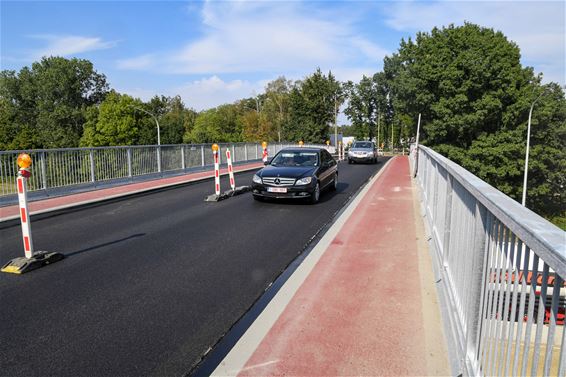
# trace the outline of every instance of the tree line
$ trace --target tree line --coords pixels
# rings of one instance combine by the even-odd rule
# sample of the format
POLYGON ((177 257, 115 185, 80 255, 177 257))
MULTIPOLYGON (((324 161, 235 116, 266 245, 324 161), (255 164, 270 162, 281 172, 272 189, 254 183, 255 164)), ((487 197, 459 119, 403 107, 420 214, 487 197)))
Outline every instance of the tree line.
POLYGON ((292 81, 282 76, 267 84, 263 93, 199 112, 186 106, 180 97, 156 96, 146 102, 111 89, 104 75, 97 72, 89 60, 46 57, 17 72, 4 70, 0 74, 0 146, 2 150, 91 146, 157 144, 154 116, 159 120, 162 144, 226 142, 299 141, 323 143, 332 132, 338 110, 342 109, 352 125, 340 127, 341 133, 363 139, 379 139, 379 143, 392 149, 415 138, 418 113, 422 115, 421 141, 514 198, 521 199, 528 113, 533 102, 539 98, 533 113, 527 206, 548 217, 566 218, 565 186, 566 182, 566 161, 563 145, 566 138, 566 102, 562 88, 557 83, 543 84, 532 68, 520 65, 520 48, 499 31, 468 23, 458 27, 452 25, 417 34, 414 39, 402 40, 397 51, 384 59, 382 70, 357 82, 339 82, 331 72, 325 73, 318 69, 301 80, 292 81))

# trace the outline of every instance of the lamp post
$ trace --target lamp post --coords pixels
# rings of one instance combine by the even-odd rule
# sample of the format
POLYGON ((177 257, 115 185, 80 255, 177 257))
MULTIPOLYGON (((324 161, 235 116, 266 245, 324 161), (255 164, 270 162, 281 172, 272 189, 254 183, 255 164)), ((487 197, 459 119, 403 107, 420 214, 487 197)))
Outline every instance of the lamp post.
POLYGON ((156 123, 157 127, 157 140, 158 144, 157 151, 157 164, 158 172, 161 173, 161 154, 160 133, 160 128, 158 120, 156 116, 152 113, 144 109, 130 105, 134 110, 137 110, 145 113, 153 117, 156 123))
POLYGON ((160 145, 160 126, 157 117, 152 113, 148 111, 141 108, 136 107, 134 106, 130 106, 136 110, 143 112, 151 116, 152 116, 156 123, 157 129, 157 143, 159 147, 160 145))
POLYGON ((532 103, 529 111, 527 131, 526 152, 525 162, 524 177, 522 196, 522 205, 525 206, 526 204, 527 182, 528 170, 529 155, 530 143, 530 139, 531 119, 534 106, 539 99, 547 92, 548 88, 546 88, 532 103))

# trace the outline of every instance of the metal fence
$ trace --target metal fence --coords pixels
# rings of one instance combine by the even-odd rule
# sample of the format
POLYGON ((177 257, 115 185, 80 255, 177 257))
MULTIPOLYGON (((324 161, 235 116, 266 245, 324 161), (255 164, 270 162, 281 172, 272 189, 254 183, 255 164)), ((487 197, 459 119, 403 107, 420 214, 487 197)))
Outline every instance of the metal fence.
POLYGON ((414 149, 411 154, 421 192, 433 244, 435 264, 443 285, 441 291, 447 306, 448 327, 454 341, 460 372, 469 375, 524 375, 566 376, 565 315, 566 233, 489 185, 461 167, 428 148, 419 145, 418 159, 414 149))
MULTIPOLYGON (((124 183, 206 169, 213 166, 213 158, 210 144, 190 145, 133 146, 59 149, 21 151, 0 151, 0 204, 7 204, 14 200, 16 195, 17 157, 22 152, 29 153, 33 160, 32 175, 28 182, 30 193, 59 193, 64 194, 73 190, 87 190, 115 183, 124 183)), ((234 163, 260 160, 263 152, 262 145, 253 143, 220 144, 220 162, 224 161, 225 151, 229 148, 232 153, 232 159, 234 163)), ((298 145, 284 143, 269 143, 267 153, 271 156, 283 148, 298 145)))

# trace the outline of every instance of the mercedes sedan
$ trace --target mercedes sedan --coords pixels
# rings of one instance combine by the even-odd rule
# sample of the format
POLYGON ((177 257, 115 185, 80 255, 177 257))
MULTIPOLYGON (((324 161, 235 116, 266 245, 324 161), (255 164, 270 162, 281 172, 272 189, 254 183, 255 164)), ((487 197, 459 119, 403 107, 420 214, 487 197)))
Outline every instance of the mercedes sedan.
POLYGON ((312 203, 318 203, 321 191, 326 188, 336 191, 338 180, 338 168, 337 163, 328 151, 322 148, 313 148, 299 147, 283 149, 271 159, 267 161, 266 166, 255 174, 252 181, 252 192, 254 199, 261 200, 268 198, 287 198, 308 199, 312 203))

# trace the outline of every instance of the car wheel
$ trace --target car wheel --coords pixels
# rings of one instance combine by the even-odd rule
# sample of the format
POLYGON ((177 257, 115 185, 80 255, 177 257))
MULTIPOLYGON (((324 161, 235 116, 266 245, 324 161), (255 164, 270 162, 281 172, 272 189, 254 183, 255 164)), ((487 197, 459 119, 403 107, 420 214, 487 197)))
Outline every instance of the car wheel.
POLYGON ((320 186, 318 182, 317 183, 313 192, 310 199, 311 199, 311 203, 314 204, 318 202, 320 198, 320 186))
POLYGON ((336 174, 335 173, 332 184, 330 187, 331 192, 332 191, 336 191, 337 190, 338 182, 338 175, 336 174))
POLYGON ((352 160, 348 159, 348 164, 352 164, 352 160))

